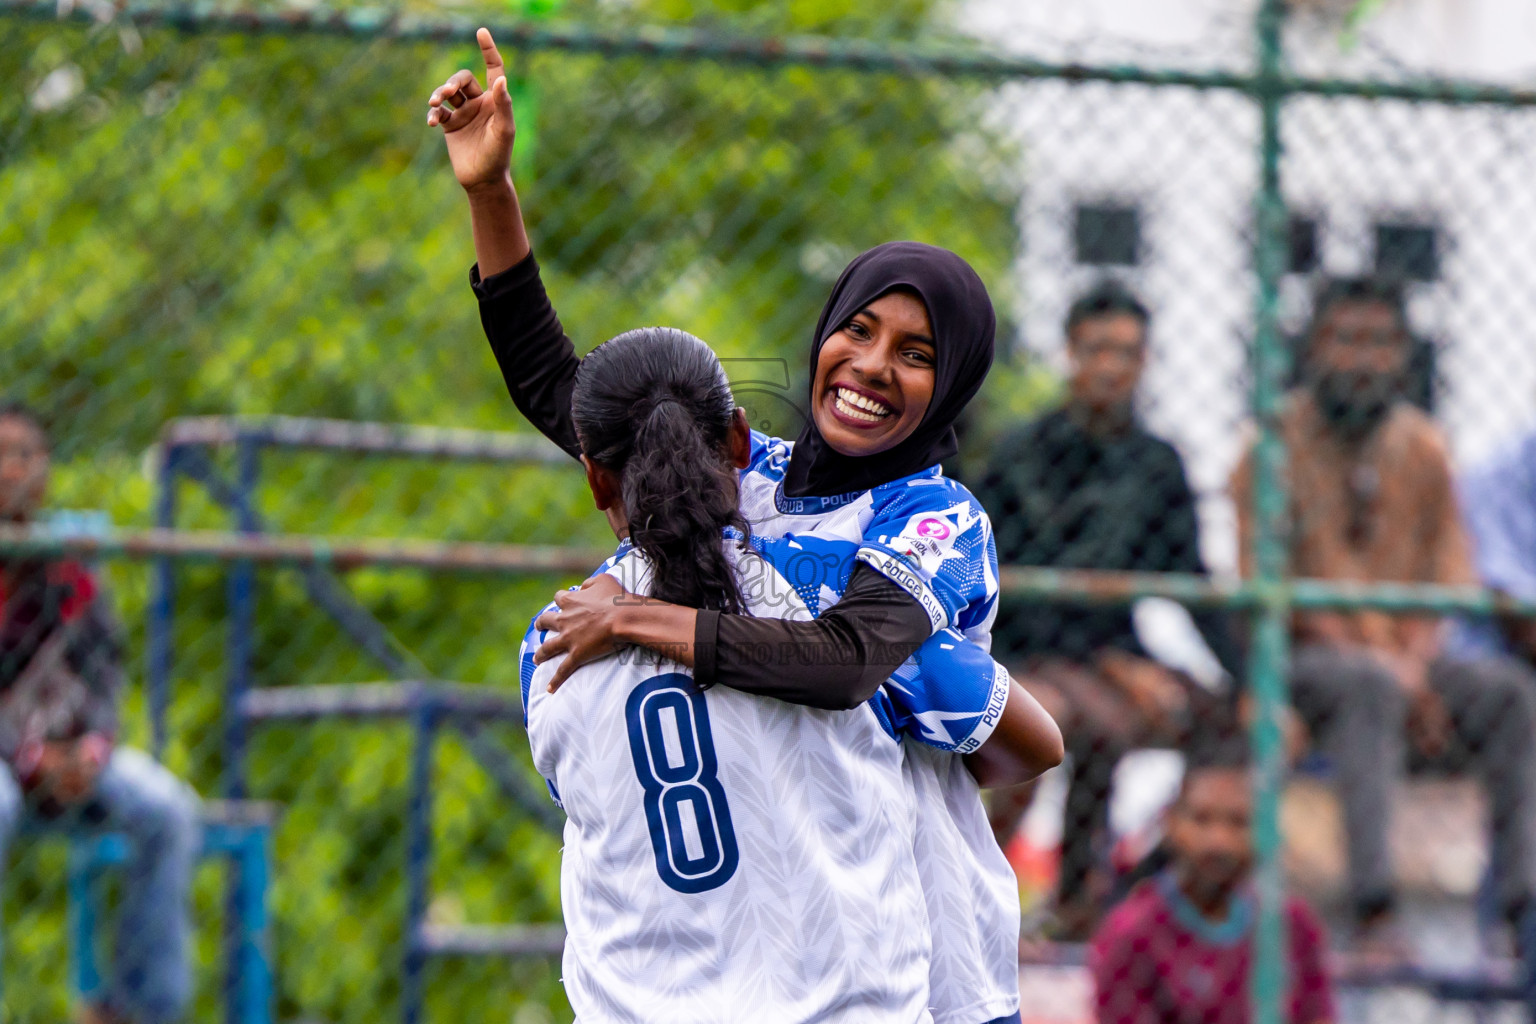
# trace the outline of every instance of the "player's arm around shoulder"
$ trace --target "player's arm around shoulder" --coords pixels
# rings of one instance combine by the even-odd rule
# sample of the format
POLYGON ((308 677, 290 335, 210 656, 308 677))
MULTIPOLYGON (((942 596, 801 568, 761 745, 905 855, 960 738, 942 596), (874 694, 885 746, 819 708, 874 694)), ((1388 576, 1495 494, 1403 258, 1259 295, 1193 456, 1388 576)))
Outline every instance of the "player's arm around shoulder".
POLYGON ((934 635, 892 677, 885 686, 905 735, 920 743, 967 757, 967 766, 983 787, 1025 783, 1060 763, 1064 755, 1063 739, 1055 720, 988 653, 955 630, 947 628, 934 635))
MULTIPOLYGON (((1064 757, 1064 740, 1058 724, 1030 693, 1010 677, 1006 702, 990 739, 973 753, 966 756, 966 766, 983 788, 1017 785, 1030 781, 1060 764, 1064 757)), ((1006 670, 999 665, 997 670, 1007 676, 1006 670)))

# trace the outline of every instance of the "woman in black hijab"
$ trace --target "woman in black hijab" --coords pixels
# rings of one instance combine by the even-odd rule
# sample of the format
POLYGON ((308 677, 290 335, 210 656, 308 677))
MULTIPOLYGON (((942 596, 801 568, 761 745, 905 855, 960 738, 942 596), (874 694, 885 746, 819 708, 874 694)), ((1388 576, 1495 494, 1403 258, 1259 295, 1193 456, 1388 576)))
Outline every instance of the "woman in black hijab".
MULTIPOLYGON (((948 250, 916 242, 892 242, 865 251, 844 270, 821 313, 811 347, 809 417, 794 446, 761 437, 768 451, 788 452, 788 464, 772 506, 743 497, 748 519, 762 533, 815 532, 832 513, 869 491, 920 474, 936 475, 940 461, 958 450, 953 423, 981 385, 992 361, 995 318, 984 286, 968 263, 948 250)), ((919 595, 861 561, 841 601, 816 621, 798 622, 681 609, 658 602, 614 602, 612 578, 601 579, 585 592, 562 592, 561 609, 540 626, 556 632, 538 659, 569 653, 555 686, 578 666, 624 642, 658 649, 693 666, 700 686, 720 684, 816 708, 858 707, 940 624, 919 595)), ((521 358, 503 360, 503 366, 529 366, 529 348, 520 344, 521 358)), ((744 486, 762 482, 749 473, 744 486)))
MULTIPOLYGON (((818 512, 842 508, 869 491, 921 473, 937 474, 940 461, 958 450, 953 423, 983 381, 992 359, 995 318, 985 288, 968 263, 948 250, 915 242, 892 242, 864 252, 844 270, 822 312, 811 344, 809 417, 794 444, 758 437, 788 461, 772 508, 748 510, 755 528, 775 534, 815 531, 818 512)), ((560 594, 561 611, 540 626, 557 631, 539 658, 569 653, 556 686, 575 668, 623 643, 659 648, 694 668, 700 686, 717 683, 814 707, 845 708, 859 706, 937 627, 918 597, 861 562, 840 602, 814 622, 796 622, 679 608, 659 602, 614 603, 611 577, 598 577, 589 588, 560 594), (757 658, 808 649, 823 652, 814 658, 757 658)), ((532 254, 495 281, 477 283, 483 323, 515 403, 535 426, 568 451, 578 450, 568 397, 578 361, 543 290, 532 254)))
MULTIPOLYGON (((856 256, 837 281, 817 323, 810 354, 811 414, 794 447, 784 485, 788 496, 827 495, 866 490, 935 466, 958 452, 954 423, 984 381, 993 359, 995 320, 992 304, 981 280, 964 260, 948 250, 915 242, 890 242, 856 256), (840 421, 835 407, 837 362, 825 359, 828 341, 847 327, 861 310, 893 292, 918 298, 933 333, 929 343, 936 358, 929 400, 904 437, 872 429, 873 439, 858 438, 858 428, 840 421)), ((902 410, 910 418, 915 410, 902 410)))

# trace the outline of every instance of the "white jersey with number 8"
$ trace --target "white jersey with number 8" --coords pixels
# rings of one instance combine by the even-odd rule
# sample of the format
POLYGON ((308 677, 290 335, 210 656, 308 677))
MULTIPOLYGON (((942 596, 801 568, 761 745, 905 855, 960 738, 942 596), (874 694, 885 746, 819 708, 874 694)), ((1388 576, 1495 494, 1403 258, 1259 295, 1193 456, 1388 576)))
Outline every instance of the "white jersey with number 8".
MULTIPOLYGON (((532 631, 523 644, 524 691, 533 761, 568 814, 562 869, 562 902, 568 933, 563 967, 566 991, 581 1024, 620 1022, 927 1024, 930 930, 914 858, 914 801, 899 745, 873 704, 842 712, 809 709, 720 687, 699 693, 685 667, 633 651, 582 667, 553 695, 546 688, 558 660, 534 668, 530 655, 542 637, 532 631)), ((775 567, 775 546, 759 544, 736 558, 753 612, 783 618, 811 618, 818 596, 799 593, 775 567)), ((606 568, 635 593, 647 591, 645 563, 623 547, 606 568)))

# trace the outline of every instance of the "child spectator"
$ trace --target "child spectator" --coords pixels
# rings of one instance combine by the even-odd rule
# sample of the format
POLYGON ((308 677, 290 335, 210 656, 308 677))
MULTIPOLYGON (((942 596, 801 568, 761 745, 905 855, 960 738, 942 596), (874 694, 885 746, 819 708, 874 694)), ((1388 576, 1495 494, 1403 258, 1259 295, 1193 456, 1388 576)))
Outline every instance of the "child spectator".
MULTIPOLYGON (((1090 959, 1099 1024, 1248 1024, 1256 903, 1249 879, 1252 864, 1250 780, 1239 748, 1235 744, 1190 762, 1168 817, 1164 847, 1171 860, 1165 871, 1142 882, 1109 914, 1092 943, 1090 959)), ((1320 921, 1302 901, 1291 897, 1286 904, 1289 988, 1284 1005, 1289 1024, 1328 1024, 1335 1019, 1333 996, 1325 967, 1326 937, 1320 921)))

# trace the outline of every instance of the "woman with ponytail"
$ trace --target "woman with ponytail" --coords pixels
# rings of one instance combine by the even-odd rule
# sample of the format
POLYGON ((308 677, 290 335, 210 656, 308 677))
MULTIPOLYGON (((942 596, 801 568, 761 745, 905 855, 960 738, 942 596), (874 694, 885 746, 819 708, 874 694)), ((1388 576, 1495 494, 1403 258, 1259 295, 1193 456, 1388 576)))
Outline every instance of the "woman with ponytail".
MULTIPOLYGON (((986 650, 997 593, 996 554, 986 513, 964 487, 942 476, 940 462, 957 451, 954 423, 990 368, 995 320, 985 287, 963 258, 933 246, 897 241, 857 256, 837 281, 811 339, 809 423, 796 442, 753 435, 740 486, 740 506, 758 536, 813 533, 858 543, 858 563, 838 604, 814 621, 775 621, 684 602, 622 600, 617 582, 603 577, 559 598, 539 624, 553 633, 536 657, 567 656, 551 681, 558 686, 575 667, 627 643, 665 651, 693 668, 698 681, 820 709, 858 708, 930 637, 949 628, 986 650)), ((963 759, 909 743, 906 769, 918 794, 917 851, 936 942, 932 1002, 938 1024, 1017 1020, 1017 881, 991 836, 977 786, 1024 782, 1059 754, 1060 733, 1042 727, 1021 687, 1005 686, 995 738, 963 759)), ((544 291, 508 170, 514 131, 502 64, 488 32, 479 31, 489 92, 467 71, 458 72, 430 97, 429 123, 442 127, 456 175, 470 199, 478 263, 471 275, 486 332, 515 403, 536 427, 575 456, 580 450, 571 401, 580 363, 544 291)))
MULTIPOLYGON (((941 634, 925 644, 899 681, 897 697, 842 710, 810 709, 724 687, 704 693, 685 664, 646 652, 598 659, 571 671, 557 694, 549 684, 565 657, 534 660, 545 635, 535 623, 525 639, 520 661, 528 734, 535 764, 568 814, 562 865, 562 903, 567 930, 563 978, 579 1021, 760 1022, 767 1024, 839 1020, 897 1024, 929 1023, 931 947, 927 905, 916 864, 915 795, 906 778, 900 733, 923 713, 956 718, 956 706, 974 710, 960 742, 984 742, 987 704, 1004 673, 957 635, 941 634)), ((574 422, 592 495, 623 543, 600 572, 639 596, 713 610, 809 621, 847 585, 856 545, 810 537, 752 538, 738 509, 737 474, 751 459, 751 437, 717 360, 705 344, 679 330, 651 328, 626 333, 596 348, 580 365, 573 393, 574 422)))
POLYGON ((577 376, 589 385, 575 388, 571 408, 593 494, 611 485, 610 473, 622 470, 618 494, 607 509, 611 523, 622 508, 630 542, 642 554, 653 572, 651 595, 658 600, 729 613, 745 610, 734 572, 720 540, 723 531, 734 527, 744 546, 749 529, 737 505, 737 469, 727 457, 732 428, 741 418, 717 357, 702 341, 674 328, 651 328, 623 334, 589 354, 577 376))

